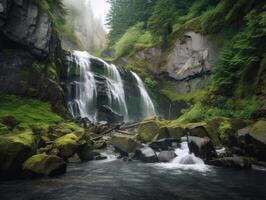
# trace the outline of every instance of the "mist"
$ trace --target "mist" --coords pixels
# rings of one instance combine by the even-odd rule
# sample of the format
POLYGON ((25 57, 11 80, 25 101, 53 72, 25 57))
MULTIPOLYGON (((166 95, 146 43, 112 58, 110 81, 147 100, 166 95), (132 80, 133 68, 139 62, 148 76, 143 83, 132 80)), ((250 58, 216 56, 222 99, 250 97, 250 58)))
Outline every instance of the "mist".
POLYGON ((104 49, 106 45, 106 35, 107 33, 103 25, 101 18, 94 16, 90 1, 88 0, 65 0, 63 1, 68 13, 66 18, 67 20, 67 24, 73 27, 76 36, 78 40, 78 45, 74 45, 67 41, 63 41, 63 46, 68 49, 73 49, 77 48, 88 51, 93 53, 98 52, 104 49))

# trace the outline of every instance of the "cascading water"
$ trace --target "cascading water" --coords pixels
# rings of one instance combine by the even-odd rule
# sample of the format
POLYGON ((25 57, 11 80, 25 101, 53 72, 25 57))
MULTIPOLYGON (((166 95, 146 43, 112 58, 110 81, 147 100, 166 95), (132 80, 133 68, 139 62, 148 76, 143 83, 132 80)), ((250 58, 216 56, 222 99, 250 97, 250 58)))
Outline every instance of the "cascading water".
POLYGON ((87 117, 89 120, 94 121, 96 120, 96 103, 97 93, 96 84, 93 73, 91 72, 90 65, 90 56, 88 53, 84 52, 74 51, 69 58, 69 61, 76 64, 78 67, 68 68, 68 75, 72 69, 73 70, 75 71, 76 75, 78 75, 78 80, 76 80, 71 83, 74 87, 74 91, 72 93, 71 87, 68 87, 69 91, 68 92, 69 94, 74 93, 74 97, 73 100, 68 102, 68 106, 70 111, 73 116, 77 116, 77 114, 82 118, 83 118, 87 117))
POLYGON ((155 111, 153 103, 146 90, 142 81, 137 74, 119 68, 113 64, 109 64, 98 58, 93 56, 86 52, 74 51, 68 58, 69 63, 68 66, 68 82, 67 86, 68 90, 68 106, 71 113, 75 118, 85 118, 85 117, 94 122, 103 120, 109 121, 124 121, 128 122, 141 120, 146 117, 155 115, 155 111))
POLYGON ((146 90, 143 82, 140 78, 136 73, 132 72, 132 73, 136 80, 138 85, 138 87, 140 91, 141 96, 141 100, 143 115, 146 116, 152 116, 156 115, 155 113, 155 109, 152 101, 146 90))
POLYGON ((193 170, 200 171, 204 172, 209 170, 208 166, 203 163, 205 162, 198 157, 197 157, 192 153, 191 155, 189 152, 188 143, 185 141, 180 144, 180 148, 177 148, 175 151, 177 157, 173 159, 170 163, 161 163, 157 165, 164 168, 174 168, 188 170, 193 170))

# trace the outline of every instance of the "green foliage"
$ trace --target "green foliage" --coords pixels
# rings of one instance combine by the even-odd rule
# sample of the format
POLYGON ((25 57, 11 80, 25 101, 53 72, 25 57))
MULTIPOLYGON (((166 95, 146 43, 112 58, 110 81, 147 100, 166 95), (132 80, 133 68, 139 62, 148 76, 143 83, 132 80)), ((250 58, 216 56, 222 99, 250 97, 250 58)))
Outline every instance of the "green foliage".
POLYGON ((155 34, 159 36, 161 36, 165 39, 172 31, 173 21, 175 14, 175 7, 172 5, 176 4, 174 0, 157 0, 156 4, 155 4, 153 12, 150 18, 149 17, 148 25, 149 29, 155 34))
POLYGON ((147 20, 151 14, 152 6, 153 6, 155 1, 153 0, 133 0, 135 1, 129 0, 109 0, 108 3, 109 1, 111 7, 109 13, 107 17, 107 25, 110 27, 111 31, 109 33, 109 41, 110 45, 114 45, 124 34, 127 30, 127 29, 136 24, 139 22, 143 22, 147 21, 147 20))
POLYGON ((262 104, 258 99, 257 101, 256 97, 248 97, 244 99, 235 99, 223 97, 215 97, 215 99, 211 99, 211 97, 208 97, 208 99, 205 95, 201 100, 195 103, 190 109, 186 110, 184 114, 179 118, 178 117, 178 121, 182 123, 193 122, 205 121, 207 122, 212 120, 218 117, 239 118, 242 119, 250 119, 252 114, 261 108, 262 104))
POLYGON ((151 89, 155 89, 157 87, 158 83, 157 81, 152 79, 153 78, 147 77, 146 77, 144 81, 145 85, 149 88, 151 89))
POLYGON ((41 123, 53 124, 62 121, 62 118, 53 112, 49 103, 45 103, 37 100, 28 99, 10 95, 0 95, 0 119, 6 116, 12 116, 18 121, 21 123, 32 124, 37 123, 41 123))
POLYGON ((246 27, 242 31, 237 34, 230 40, 221 54, 219 59, 218 64, 214 73, 212 86, 214 91, 220 94, 231 96, 234 92, 238 84, 240 84, 240 78, 244 73, 246 68, 254 66, 259 64, 261 58, 265 48, 265 42, 266 38, 265 29, 265 12, 252 11, 245 17, 246 23, 246 27))
POLYGON ((127 31, 123 36, 115 45, 115 46, 116 57, 120 57, 129 54, 135 46, 135 44, 142 35, 143 33, 142 29, 143 25, 143 23, 139 23, 129 29, 127 31))

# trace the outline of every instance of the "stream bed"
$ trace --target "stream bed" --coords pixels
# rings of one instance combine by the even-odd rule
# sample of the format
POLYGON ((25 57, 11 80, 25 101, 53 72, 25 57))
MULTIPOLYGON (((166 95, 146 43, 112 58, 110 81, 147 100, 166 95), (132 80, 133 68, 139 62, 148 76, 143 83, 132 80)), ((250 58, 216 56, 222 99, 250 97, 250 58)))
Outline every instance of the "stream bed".
POLYGON ((266 172, 260 171, 241 171, 229 169, 217 168, 204 165, 196 167, 187 165, 187 166, 168 164, 146 164, 135 161, 131 162, 126 162, 109 158, 108 160, 102 161, 95 161, 79 164, 69 164, 67 173, 63 176, 52 178, 46 178, 35 180, 28 180, 0 182, 0 199, 3 200, 101 200, 181 200, 207 200, 211 199, 220 200, 266 200, 266 191, 265 187, 266 179, 266 172))

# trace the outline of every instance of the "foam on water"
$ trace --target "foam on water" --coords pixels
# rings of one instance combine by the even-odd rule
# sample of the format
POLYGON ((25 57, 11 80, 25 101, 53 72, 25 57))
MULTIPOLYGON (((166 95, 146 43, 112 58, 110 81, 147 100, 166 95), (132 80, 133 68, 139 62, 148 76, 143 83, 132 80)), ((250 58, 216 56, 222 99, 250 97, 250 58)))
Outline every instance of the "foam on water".
POLYGON ((155 164, 156 166, 169 169, 174 169, 189 170, 193 170, 203 172, 209 171, 210 170, 208 166, 204 164, 203 160, 197 157, 192 153, 191 155, 189 152, 189 150, 187 142, 182 142, 180 148, 176 149, 175 152, 177 155, 178 156, 171 161, 172 162, 167 163, 163 163, 155 164))

